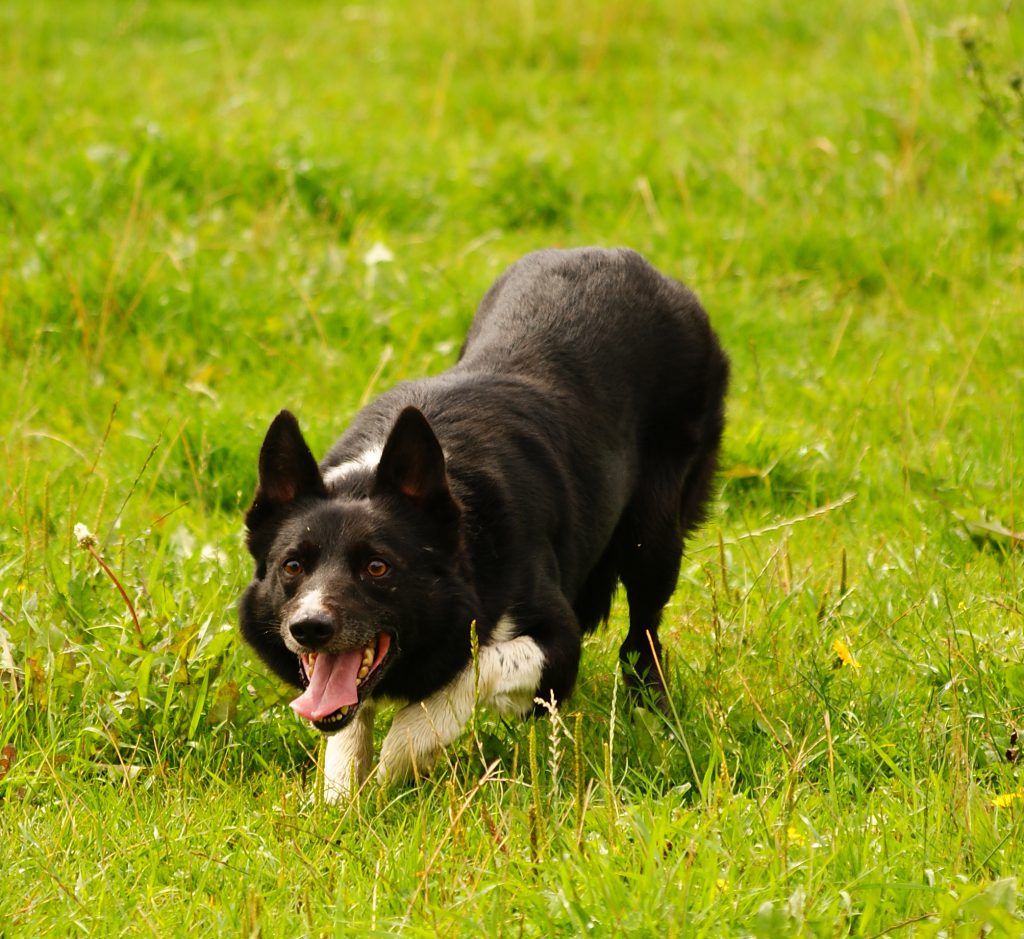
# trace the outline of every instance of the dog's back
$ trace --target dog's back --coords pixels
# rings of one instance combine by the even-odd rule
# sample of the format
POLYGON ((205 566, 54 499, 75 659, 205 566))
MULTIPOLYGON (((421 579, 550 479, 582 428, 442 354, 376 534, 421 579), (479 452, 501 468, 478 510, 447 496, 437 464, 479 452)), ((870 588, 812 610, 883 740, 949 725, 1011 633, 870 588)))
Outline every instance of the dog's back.
POLYGON ((534 378, 566 393, 556 397, 557 406, 572 412, 576 434, 570 446, 582 476, 589 464, 607 479, 609 454, 621 454, 626 478, 616 488, 619 499, 614 531, 572 597, 574 610, 584 632, 607 616, 617 580, 626 585, 632 624, 620 654, 632 664, 628 672, 663 694, 657 661, 659 613, 674 589, 685 535, 703 519, 715 469, 724 422, 724 402, 729 364, 696 297, 682 284, 661 274, 634 251, 589 249, 538 251, 515 263, 485 295, 463 350, 461 365, 472 369, 476 364, 534 378))

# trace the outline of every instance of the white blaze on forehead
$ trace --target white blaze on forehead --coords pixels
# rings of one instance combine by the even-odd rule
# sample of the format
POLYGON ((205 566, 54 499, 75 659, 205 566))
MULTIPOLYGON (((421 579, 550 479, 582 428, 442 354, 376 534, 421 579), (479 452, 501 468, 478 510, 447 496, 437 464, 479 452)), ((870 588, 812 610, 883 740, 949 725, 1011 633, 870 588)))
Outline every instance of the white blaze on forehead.
POLYGON ((376 446, 365 451, 357 457, 327 469, 323 474, 324 483, 329 487, 351 474, 362 471, 375 470, 379 463, 383 450, 383 446, 376 446))
POLYGON ((323 593, 318 587, 302 593, 298 598, 298 602, 288 616, 288 624, 300 622, 307 619, 329 616, 330 613, 325 603, 323 593))

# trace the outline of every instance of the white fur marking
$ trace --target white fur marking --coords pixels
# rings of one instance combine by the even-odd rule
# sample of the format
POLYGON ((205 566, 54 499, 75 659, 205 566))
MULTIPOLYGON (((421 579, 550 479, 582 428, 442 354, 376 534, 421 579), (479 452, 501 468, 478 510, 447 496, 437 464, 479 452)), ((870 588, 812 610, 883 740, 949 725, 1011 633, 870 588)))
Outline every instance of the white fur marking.
POLYGON ((330 616, 330 612, 325 605, 322 591, 318 589, 313 589, 300 595, 297 603, 288 614, 281 632, 283 640, 287 648, 298 654, 304 649, 293 636, 291 632, 291 626, 307 619, 330 616))
POLYGON ((492 646, 507 642, 515 638, 518 634, 518 628, 513 620, 509 616, 504 616, 499 619, 494 628, 489 639, 488 645, 492 646))
MULTIPOLYGON (((382 780, 406 778, 412 770, 423 774, 430 770, 440 751, 456 739, 471 715, 476 701, 491 707, 503 715, 522 715, 531 706, 537 691, 545 661, 544 653, 532 637, 518 636, 512 639, 485 646, 478 651, 478 686, 472 662, 447 685, 424 700, 408 706, 397 713, 383 744, 378 775, 382 780)), ((495 636, 510 635, 515 626, 502 620, 495 629, 495 636)))
POLYGON ((348 796, 363 783, 368 776, 373 756, 373 728, 375 713, 373 705, 366 701, 360 707, 351 723, 336 734, 329 737, 326 744, 324 763, 324 801, 333 804, 348 796))
POLYGON ((320 589, 313 589, 300 595, 296 604, 287 617, 287 624, 289 625, 311 618, 321 617, 330 614, 324 602, 323 594, 320 589))
POLYGON ((377 446, 367 450, 354 459, 350 460, 329 468, 323 473, 323 479, 326 486, 330 487, 349 475, 358 471, 373 470, 377 467, 383 452, 383 446, 377 446))

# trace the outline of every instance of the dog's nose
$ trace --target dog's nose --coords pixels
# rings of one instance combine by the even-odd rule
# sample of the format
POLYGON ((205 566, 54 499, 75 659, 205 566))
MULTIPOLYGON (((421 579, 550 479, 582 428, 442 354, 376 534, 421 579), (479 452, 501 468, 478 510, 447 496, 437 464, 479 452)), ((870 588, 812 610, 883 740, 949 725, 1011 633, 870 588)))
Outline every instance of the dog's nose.
POLYGON ((289 628, 292 635, 296 641, 308 650, 316 650, 322 647, 331 637, 333 630, 331 622, 327 617, 313 617, 305 618, 291 624, 289 628))

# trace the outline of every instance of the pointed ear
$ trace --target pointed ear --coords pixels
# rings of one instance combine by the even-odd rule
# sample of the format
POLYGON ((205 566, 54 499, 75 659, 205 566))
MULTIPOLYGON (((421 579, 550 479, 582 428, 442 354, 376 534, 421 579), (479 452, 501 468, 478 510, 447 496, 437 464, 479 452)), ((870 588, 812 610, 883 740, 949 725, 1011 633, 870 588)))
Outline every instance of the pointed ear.
POLYGON ((264 439, 259 458, 259 482, 255 498, 246 516, 246 524, 250 532, 250 548, 257 554, 258 542, 253 533, 272 515, 301 497, 327 497, 327 491, 314 458, 302 435, 296 417, 285 409, 274 419, 264 439))
POLYGON ((297 420, 291 412, 284 410, 279 413, 270 426, 262 446, 259 458, 259 485, 257 499, 278 505, 286 505, 301 496, 326 496, 327 492, 315 460, 301 433, 297 420))
POLYGON ((397 494, 412 500, 442 522, 454 525, 461 514, 461 507, 450 492, 443 451, 429 423, 422 413, 414 407, 407 407, 400 414, 385 444, 378 466, 372 494, 397 494))
POLYGON ((432 429, 423 414, 416 407, 407 407, 400 413, 385 444, 377 469, 373 493, 396 492, 421 502, 429 500, 438 495, 450 495, 443 452, 432 429))

